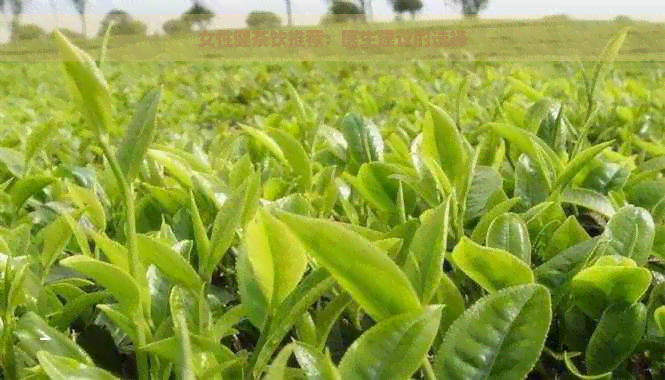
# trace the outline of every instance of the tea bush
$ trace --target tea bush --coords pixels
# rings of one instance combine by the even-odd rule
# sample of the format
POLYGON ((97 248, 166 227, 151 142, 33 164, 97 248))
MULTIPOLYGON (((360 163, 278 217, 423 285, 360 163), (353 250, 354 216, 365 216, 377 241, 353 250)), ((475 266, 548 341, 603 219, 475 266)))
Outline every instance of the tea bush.
POLYGON ((519 65, 473 62, 415 62, 403 64, 295 63, 282 65, 160 64, 116 64, 92 59, 57 32, 55 36, 63 62, 56 72, 51 64, 4 65, 0 159, 3 191, 0 201, 1 295, 1 364, 4 378, 57 379, 440 379, 646 379, 662 377, 665 347, 665 202, 662 65, 637 62, 611 65, 626 35, 626 29, 610 40, 598 62, 519 65))

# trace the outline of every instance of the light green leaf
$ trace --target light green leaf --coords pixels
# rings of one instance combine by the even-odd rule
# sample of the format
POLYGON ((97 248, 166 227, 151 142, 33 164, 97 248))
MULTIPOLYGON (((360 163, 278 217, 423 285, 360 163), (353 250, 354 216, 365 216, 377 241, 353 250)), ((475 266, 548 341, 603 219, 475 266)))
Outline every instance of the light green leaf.
POLYGON ((278 216, 296 235, 304 244, 309 254, 323 267, 328 270, 341 286, 350 293, 357 302, 366 310, 369 315, 378 320, 391 316, 421 309, 421 305, 416 293, 405 273, 393 262, 389 256, 363 237, 337 224, 324 220, 310 218, 279 212, 278 216), (375 275, 381 273, 380 278, 375 275))
POLYGON ((572 279, 571 288, 575 303, 591 318, 599 318, 605 308, 613 304, 632 304, 639 300, 647 290, 651 282, 652 276, 649 270, 637 267, 633 261, 622 256, 604 256, 604 260, 600 260, 594 265, 581 271, 572 279), (615 260, 614 264, 607 260, 615 260))
POLYGON ((468 159, 468 153, 464 144, 464 138, 458 129, 453 119, 441 108, 433 104, 428 102, 427 107, 428 111, 422 126, 423 132, 423 143, 422 148, 424 153, 436 161, 441 167, 451 183, 457 183, 457 180, 465 176, 466 162, 468 159))
POLYGON ((467 237, 463 237, 461 241, 454 247, 451 257, 453 263, 457 266, 470 278, 476 282, 489 292, 492 293, 504 288, 516 285, 530 283, 535 281, 534 275, 530 267, 522 260, 504 250, 484 247, 475 243, 467 237))
POLYGON ((71 337, 67 336, 49 325, 46 321, 33 312, 28 312, 20 318, 16 324, 15 333, 18 339, 19 345, 24 352, 34 357, 40 352, 46 351, 54 355, 65 356, 79 363, 92 364, 94 363, 85 350, 78 346, 71 337))
POLYGON ((491 224, 496 218, 512 209, 520 200, 520 198, 512 198, 502 202, 495 206, 482 216, 480 220, 476 225, 471 235, 472 240, 477 243, 484 243, 491 224))
POLYGON ((38 360, 41 367, 46 373, 51 380, 69 380, 76 379, 99 380, 120 380, 108 372, 93 365, 89 364, 85 364, 69 358, 55 355, 45 351, 41 351, 37 355, 38 360))
POLYGON ((249 135, 266 148, 266 149, 283 163, 288 163, 283 151, 274 139, 270 137, 267 133, 261 130, 251 127, 243 125, 239 126, 249 135))
POLYGON ((275 309, 296 286, 302 277, 307 267, 307 258, 305 250, 302 245, 285 224, 281 222, 264 209, 260 209, 255 218, 247 227, 244 240, 248 259, 259 286, 268 303, 268 308, 275 309))
POLYGON ((450 214, 450 210, 452 202, 452 195, 446 201, 425 215, 421 224, 417 230, 411 243, 411 250, 417 260, 421 273, 419 284, 414 284, 418 291, 421 301, 426 304, 430 301, 438 287, 441 278, 447 243, 450 214))
POLYGON ((513 144, 532 159, 537 164, 539 169, 548 179, 548 181, 552 181, 554 175, 562 170, 563 166, 555 152, 534 134, 514 126, 508 124, 496 123, 487 123, 490 128, 513 144))
POLYGON ((286 376, 286 370, 288 362, 293 352, 295 344, 292 343, 285 346, 279 353, 275 358, 272 363, 266 374, 262 380, 284 380, 288 379, 286 376))
POLYGON ((68 77, 73 83, 73 94, 81 103, 84 108, 83 111, 99 136, 112 130, 113 120, 113 113, 112 109, 113 101, 110 89, 103 75, 90 56, 85 52, 74 45, 56 29, 53 34, 63 65, 68 77))
POLYGON ((137 237, 138 254, 146 264, 154 264, 166 276, 170 279, 188 288, 193 291, 197 291, 200 287, 201 281, 197 273, 181 254, 167 245, 159 241, 153 239, 145 235, 140 234, 137 237))
POLYGON ((134 116, 116 153, 117 160, 123 173, 126 177, 128 182, 132 182, 137 175, 141 164, 156 133, 155 122, 156 115, 161 93, 161 88, 157 88, 146 92, 138 104, 134 116))
POLYGON ((112 293, 117 300, 124 305, 126 311, 133 313, 138 311, 139 301, 139 288, 137 284, 129 274, 119 267, 80 255, 69 257, 60 261, 60 265, 76 271, 89 277, 112 293))

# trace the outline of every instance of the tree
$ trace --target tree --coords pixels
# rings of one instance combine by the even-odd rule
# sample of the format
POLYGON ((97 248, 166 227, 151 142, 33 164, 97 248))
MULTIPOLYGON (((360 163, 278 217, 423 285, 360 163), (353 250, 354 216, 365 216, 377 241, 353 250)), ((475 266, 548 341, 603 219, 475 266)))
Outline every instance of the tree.
POLYGON ((279 16, 274 13, 266 11, 253 11, 246 17, 246 23, 249 28, 266 28, 264 29, 280 27, 282 22, 279 16))
POLYGON ((46 37, 47 33, 40 27, 36 25, 32 24, 26 24, 24 25, 17 25, 12 35, 12 41, 20 41, 40 39, 46 37))
POLYGON ((398 14, 406 13, 406 12, 410 13, 413 19, 415 19, 415 14, 421 10, 423 6, 422 0, 390 0, 394 11, 398 14))
POLYGON ((292 7, 291 0, 285 0, 287 11, 288 25, 290 28, 293 24, 292 17, 292 7))
POLYGON ((20 23, 20 17, 24 10, 25 4, 26 6, 29 0, 0 0, 0 10, 6 14, 5 7, 8 3, 9 5, 12 16, 9 29, 10 33, 10 40, 12 41, 16 40, 14 34, 16 33, 20 23))
MULTIPOLYGON (((339 14, 352 14, 357 16, 353 18, 361 19, 366 21, 366 15, 371 15, 371 0, 358 0, 357 4, 352 0, 323 0, 327 3, 331 4, 330 13, 334 15, 339 14), (342 13, 336 13, 335 9, 337 9, 342 13), (354 13, 344 13, 349 11, 354 13)), ((332 20, 336 17, 330 17, 330 19, 325 22, 340 22, 338 21, 332 20)))
POLYGON ((474 17, 476 16, 489 5, 489 0, 448 0, 451 2, 461 7, 462 13, 465 17, 474 17))
POLYGON ((68 28, 58 28, 58 31, 70 40, 75 41, 79 41, 85 39, 85 36, 79 32, 77 32, 68 28))
POLYGON ((191 32, 191 24, 181 18, 172 19, 167 21, 163 24, 162 28, 167 35, 176 35, 191 32))
POLYGON ((194 0, 193 5, 183 14, 182 18, 191 24, 189 25, 197 24, 200 31, 201 30, 206 29, 210 24, 215 15, 213 11, 204 6, 199 0, 194 0))
POLYGON ((72 0, 72 2, 76 10, 79 14, 81 22, 81 32, 83 36, 87 36, 86 17, 86 12, 87 0, 72 0))
POLYGON ((343 22, 359 20, 363 18, 364 14, 362 8, 358 5, 350 1, 344 0, 337 0, 333 1, 329 11, 330 15, 329 19, 327 19, 323 22, 334 23, 339 23, 343 22))
POLYGON ((111 22, 114 22, 111 32, 112 35, 145 35, 147 30, 147 26, 139 20, 134 19, 126 12, 121 10, 113 9, 105 16, 100 25, 98 36, 103 37, 111 22))

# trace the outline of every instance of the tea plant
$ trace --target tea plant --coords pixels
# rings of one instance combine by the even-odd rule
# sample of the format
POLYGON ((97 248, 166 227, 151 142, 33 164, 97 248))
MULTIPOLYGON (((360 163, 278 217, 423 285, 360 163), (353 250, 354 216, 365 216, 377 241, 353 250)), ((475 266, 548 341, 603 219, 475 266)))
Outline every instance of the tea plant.
POLYGON ((298 67, 259 66, 224 77, 235 83, 253 76, 239 91, 218 89, 196 69, 181 78, 162 71, 159 84, 132 102, 133 92, 115 92, 103 72, 114 68, 101 57, 96 61, 59 34, 55 35, 71 97, 45 99, 40 111, 52 108, 48 122, 32 124, 32 116, 9 116, 30 126, 28 132, 5 131, 0 156, 4 178, 0 240, 2 270, 1 361, 3 378, 60 379, 377 379, 649 379, 664 375, 665 351, 665 163, 661 134, 665 95, 659 87, 662 74, 654 70, 638 81, 610 67, 629 30, 624 30, 609 42, 598 63, 591 66, 564 64, 556 71, 576 70, 582 81, 548 78, 546 73, 480 63, 415 63, 402 81, 363 65, 342 65, 338 80, 329 82, 328 71, 302 62, 308 75, 299 81, 291 71, 298 67), (196 96, 173 84, 200 81, 212 96, 195 109, 196 96), (235 119, 220 129, 200 127, 230 114, 235 119))

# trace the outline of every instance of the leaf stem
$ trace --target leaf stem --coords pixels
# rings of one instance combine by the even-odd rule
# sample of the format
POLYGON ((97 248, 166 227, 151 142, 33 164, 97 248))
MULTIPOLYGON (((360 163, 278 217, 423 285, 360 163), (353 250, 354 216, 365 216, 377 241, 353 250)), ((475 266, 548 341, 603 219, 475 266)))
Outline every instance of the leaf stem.
MULTIPOLYGON (((128 183, 112 150, 105 135, 100 137, 100 144, 104 154, 110 164, 112 171, 118 182, 120 190, 126 210, 127 234, 127 247, 129 255, 129 266, 130 274, 139 284, 143 282, 140 278, 138 252, 136 225, 135 206, 133 190, 133 186, 128 183)), ((149 366, 147 354, 139 349, 146 345, 146 335, 143 310, 144 306, 143 302, 143 297, 140 297, 141 301, 137 314, 138 319, 136 324, 137 330, 137 338, 138 342, 135 342, 138 376, 139 380, 149 380, 149 366)))
POLYGON ((428 358, 426 356, 423 361, 423 368, 426 380, 437 380, 437 378, 432 366, 428 358))

